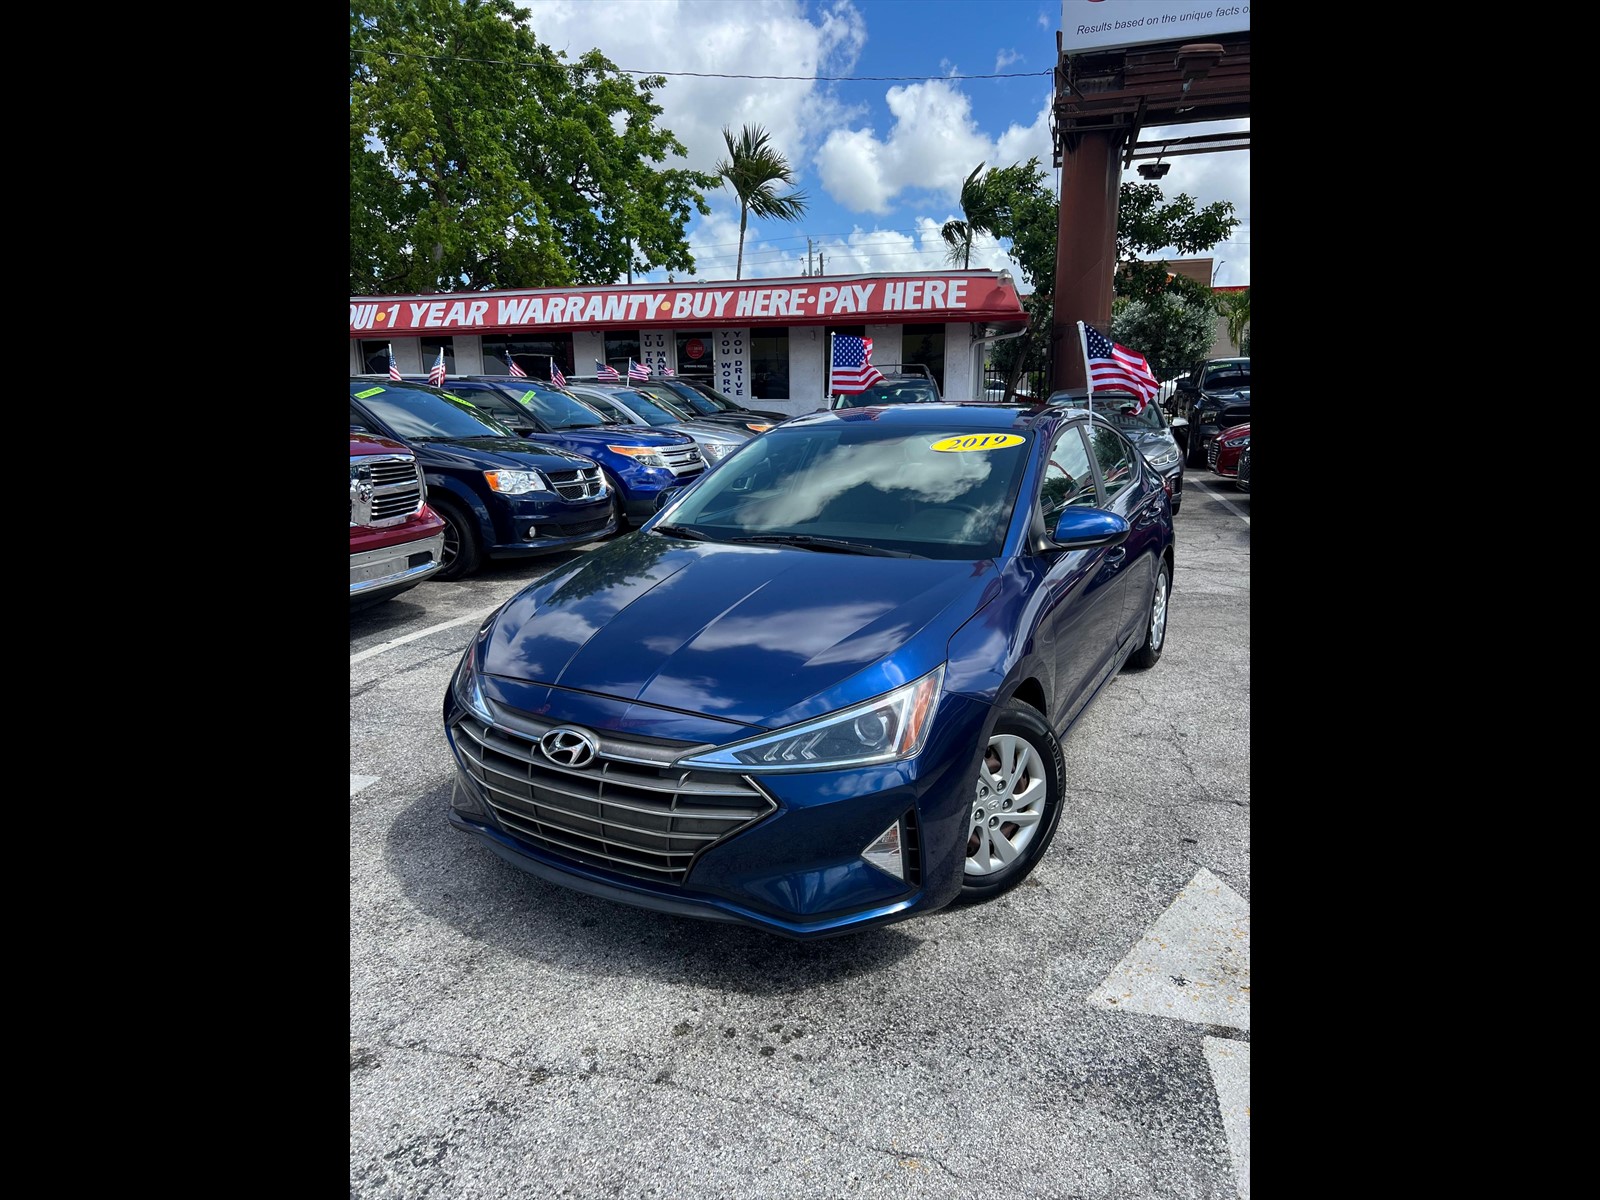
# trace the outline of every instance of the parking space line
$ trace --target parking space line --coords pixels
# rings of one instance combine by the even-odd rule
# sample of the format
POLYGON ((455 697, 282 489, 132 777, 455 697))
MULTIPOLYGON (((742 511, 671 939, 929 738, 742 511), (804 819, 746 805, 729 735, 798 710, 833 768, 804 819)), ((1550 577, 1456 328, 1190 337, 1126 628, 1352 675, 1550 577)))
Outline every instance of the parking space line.
POLYGON ((1250 525, 1250 517, 1239 509, 1224 496, 1199 481, 1185 479, 1185 490, 1192 488, 1215 499, 1231 512, 1246 523, 1250 525))
POLYGON ((481 622, 485 615, 481 613, 462 617, 384 642, 352 655, 350 660, 352 665, 386 651, 452 627, 472 622, 481 622))

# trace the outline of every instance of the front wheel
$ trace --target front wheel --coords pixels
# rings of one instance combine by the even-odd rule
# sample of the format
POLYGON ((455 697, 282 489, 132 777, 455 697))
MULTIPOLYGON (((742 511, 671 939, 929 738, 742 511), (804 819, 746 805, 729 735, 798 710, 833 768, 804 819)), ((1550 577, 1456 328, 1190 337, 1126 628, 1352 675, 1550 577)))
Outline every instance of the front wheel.
POLYGON ((1148 606, 1142 645, 1127 659, 1128 665, 1136 669, 1148 669, 1158 662, 1163 651, 1170 593, 1170 577, 1167 565, 1164 561, 1160 564, 1148 606))
POLYGON ((480 558, 480 541, 470 515, 452 501, 429 501, 445 524, 441 569, 434 578, 446 581, 459 579, 476 569, 480 558))
POLYGON ((983 901, 1010 890, 1030 874, 1047 849, 1059 822, 1064 786, 1064 767, 1058 739, 1038 710, 1014 699, 1007 701, 994 726, 972 782, 973 798, 965 832, 963 881, 959 899, 970 902, 983 901))

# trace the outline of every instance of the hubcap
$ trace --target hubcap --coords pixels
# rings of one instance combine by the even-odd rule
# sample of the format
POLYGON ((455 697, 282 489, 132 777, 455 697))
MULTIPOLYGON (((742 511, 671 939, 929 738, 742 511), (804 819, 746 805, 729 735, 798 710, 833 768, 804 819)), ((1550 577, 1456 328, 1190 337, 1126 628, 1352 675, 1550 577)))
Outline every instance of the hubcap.
POLYGON ((1028 739, 1003 733, 992 738, 986 751, 971 812, 965 867, 966 876, 987 876, 1017 860, 1033 840, 1043 816, 1046 797, 1046 775, 1042 760, 1028 739))
POLYGON ((453 521, 446 519, 443 534, 443 542, 441 556, 441 569, 448 569, 455 561, 458 556, 460 548, 460 532, 453 521))
POLYGON ((1152 606, 1149 636, 1149 643, 1152 649, 1158 651, 1162 648, 1167 611, 1168 589, 1168 581, 1164 571, 1158 573, 1152 606))

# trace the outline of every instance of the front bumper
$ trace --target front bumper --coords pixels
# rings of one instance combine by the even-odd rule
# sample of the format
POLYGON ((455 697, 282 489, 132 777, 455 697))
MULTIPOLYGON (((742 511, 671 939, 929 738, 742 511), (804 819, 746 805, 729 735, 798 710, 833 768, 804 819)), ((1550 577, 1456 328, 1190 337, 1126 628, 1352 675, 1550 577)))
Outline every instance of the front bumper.
POLYGON ((350 599, 371 600, 405 591, 436 573, 442 565, 443 529, 433 535, 420 539, 353 553, 350 557, 350 599))
MULTIPOLYGON (((894 922, 947 905, 960 890, 972 771, 986 707, 948 694, 927 745, 915 760, 845 770, 786 774, 686 772, 670 763, 697 743, 630 740, 597 720, 605 706, 564 710, 562 726, 580 725, 600 737, 603 761, 585 772, 555 771, 541 759, 537 739, 559 723, 495 705, 493 725, 459 707, 452 688, 445 705, 445 732, 458 766, 448 820, 508 862, 548 881, 636 907, 757 928, 797 940, 819 939, 894 922), (906 843, 906 877, 896 877, 866 862, 860 852, 898 819, 906 843), (719 824, 717 805, 727 803, 729 816, 719 824)), ((638 707, 629 710, 633 730, 640 729, 638 707)))

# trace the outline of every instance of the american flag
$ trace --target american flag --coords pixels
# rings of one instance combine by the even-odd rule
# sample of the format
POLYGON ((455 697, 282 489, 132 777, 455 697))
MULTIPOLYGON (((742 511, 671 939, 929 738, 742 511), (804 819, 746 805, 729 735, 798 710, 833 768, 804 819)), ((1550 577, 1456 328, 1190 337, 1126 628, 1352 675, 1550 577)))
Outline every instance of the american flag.
POLYGON ((883 374, 872 365, 871 359, 873 339, 835 335, 833 342, 831 388, 834 392, 859 393, 883 380, 883 374))
POLYGON ((604 363, 596 359, 597 377, 601 381, 620 382, 621 376, 614 368, 604 363))
POLYGON ((645 380, 650 378, 651 373, 649 368, 646 364, 637 363, 630 358, 628 368, 628 377, 632 380, 645 380))
POLYGON ((436 387, 442 387, 446 380, 445 352, 441 345, 438 358, 435 364, 430 370, 428 378, 429 384, 436 387))
POLYGON ((511 354, 507 351, 506 358, 511 376, 516 377, 526 377, 526 373, 514 359, 511 354))
POLYGON ((1084 328, 1090 389, 1122 387, 1135 392, 1139 398, 1135 411, 1142 411, 1146 404, 1157 397, 1160 385, 1153 375, 1147 359, 1142 355, 1112 341, 1091 326, 1084 324, 1084 328))
POLYGON ((391 380, 399 381, 402 377, 393 354, 392 344, 388 348, 389 365, 388 370, 388 375, 391 380))
POLYGON ((663 366, 661 372, 664 377, 675 377, 675 371, 670 367, 663 366))
POLYGON ((552 358, 550 365, 549 381, 555 386, 564 389, 567 385, 566 378, 552 358))

